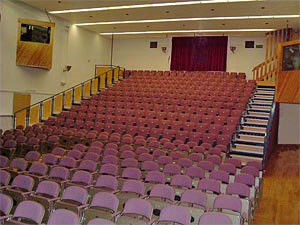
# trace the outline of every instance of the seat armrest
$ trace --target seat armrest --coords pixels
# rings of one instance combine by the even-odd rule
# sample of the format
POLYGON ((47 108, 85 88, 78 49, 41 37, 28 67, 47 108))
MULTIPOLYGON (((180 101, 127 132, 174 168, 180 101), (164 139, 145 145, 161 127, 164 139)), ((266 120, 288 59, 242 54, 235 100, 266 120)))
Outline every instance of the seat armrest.
POLYGON ((155 224, 158 220, 159 219, 154 219, 154 217, 151 221, 150 219, 149 225, 155 224))
POLYGON ((118 211, 116 212, 112 214, 111 213, 111 217, 116 217, 120 215, 121 213, 121 211, 118 211))
POLYGON ((112 194, 116 194, 122 191, 118 190, 116 190, 112 192, 112 194))
POLYGON ((35 192, 32 191, 28 191, 30 192, 24 192, 20 193, 23 195, 21 196, 25 196, 24 197, 33 193, 35 192))
POLYGON ((90 205, 88 204, 85 204, 81 205, 76 208, 81 209, 88 207, 90 205))
MULTIPOLYGON (((8 215, 6 216, 1 216, 0 218, 0 222, 4 221, 5 220, 9 219, 13 216, 12 215, 8 215)), ((4 224, 3 222, 2 224, 4 224)))

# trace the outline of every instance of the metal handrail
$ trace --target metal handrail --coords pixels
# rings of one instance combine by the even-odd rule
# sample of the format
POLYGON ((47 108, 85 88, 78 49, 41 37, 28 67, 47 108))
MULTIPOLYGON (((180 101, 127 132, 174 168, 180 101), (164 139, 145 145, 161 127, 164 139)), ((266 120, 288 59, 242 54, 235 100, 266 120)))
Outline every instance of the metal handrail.
MULTIPOLYGON (((98 79, 98 84, 97 91, 100 91, 100 76, 104 75, 105 74, 107 76, 109 72, 114 72, 114 69, 117 68, 119 69, 118 72, 118 78, 120 75, 120 69, 121 69, 125 71, 125 68, 123 67, 112 65, 107 65, 107 66, 111 67, 108 71, 101 73, 97 77, 95 72, 95 77, 91 78, 73 86, 65 90, 55 94, 43 100, 26 107, 19 110, 15 112, 14 113, 12 116, 14 120, 14 125, 15 127, 16 115, 19 113, 26 110, 26 113, 33 107, 37 105, 41 105, 39 120, 43 119, 42 118, 41 113, 42 113, 43 103, 49 100, 52 100, 52 110, 51 114, 53 114, 53 105, 55 97, 61 95, 63 96, 62 103, 62 109, 64 109, 64 98, 66 93, 70 91, 73 91, 72 97, 73 95, 72 103, 74 103, 74 92, 76 87, 81 86, 82 88, 81 92, 82 90, 81 100, 84 96, 83 94, 84 88, 84 84, 90 82, 91 85, 94 80, 98 79)), ((29 122, 28 120, 29 118, 27 115, 26 117, 26 126, 29 122)), ((92 94, 92 86, 90 86, 90 94, 92 94)), ((98 68, 96 67, 100 65, 95 65, 95 68, 98 68)))

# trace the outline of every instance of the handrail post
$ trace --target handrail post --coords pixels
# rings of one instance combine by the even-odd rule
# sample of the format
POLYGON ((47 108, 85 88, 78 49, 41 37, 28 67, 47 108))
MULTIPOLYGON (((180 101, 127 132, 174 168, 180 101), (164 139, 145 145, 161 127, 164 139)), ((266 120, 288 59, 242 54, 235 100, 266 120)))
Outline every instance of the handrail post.
POLYGON ((100 76, 97 77, 98 81, 98 87, 97 91, 100 92, 101 88, 100 90, 100 83, 101 81, 100 76))
MULTIPOLYGON (((84 99, 84 83, 81 83, 81 100, 83 100, 84 99)), ((82 104, 80 103, 80 104, 82 104)), ((81 101, 80 101, 81 102, 81 101)))
POLYGON ((25 122, 26 127, 30 126, 29 125, 30 111, 30 107, 26 109, 26 113, 25 122))
POLYGON ((41 102, 40 105, 39 120, 39 122, 42 122, 43 110, 43 102, 41 102))
POLYGON ((62 101, 62 112, 65 108, 65 92, 63 92, 62 101))

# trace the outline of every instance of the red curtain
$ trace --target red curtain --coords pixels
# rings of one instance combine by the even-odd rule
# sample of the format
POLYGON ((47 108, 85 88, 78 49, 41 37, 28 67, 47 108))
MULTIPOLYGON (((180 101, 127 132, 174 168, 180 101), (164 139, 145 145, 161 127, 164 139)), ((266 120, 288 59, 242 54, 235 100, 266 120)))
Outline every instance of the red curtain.
POLYGON ((179 71, 183 70, 188 71, 226 71, 227 46, 228 38, 227 36, 209 36, 207 37, 174 37, 172 40, 171 70, 179 71))

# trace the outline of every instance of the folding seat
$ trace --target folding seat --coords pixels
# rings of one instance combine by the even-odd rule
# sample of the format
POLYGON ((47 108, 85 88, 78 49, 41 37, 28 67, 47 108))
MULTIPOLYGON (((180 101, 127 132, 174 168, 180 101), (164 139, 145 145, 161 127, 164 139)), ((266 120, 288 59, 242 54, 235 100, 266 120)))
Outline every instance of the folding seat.
POLYGON ((105 146, 105 150, 110 149, 112 149, 117 150, 118 149, 118 145, 114 143, 107 143, 105 146))
POLYGON ((11 159, 12 159, 14 155, 16 150, 17 142, 14 140, 6 140, 3 145, 4 146, 0 147, 0 151, 2 155, 6 156, 11 159))
POLYGON ((43 206, 39 203, 32 201, 23 201, 17 206, 15 211, 13 215, 8 222, 10 224, 41 224, 42 220, 43 219, 45 210, 43 206))
POLYGON ((185 143, 189 136, 189 132, 187 131, 180 131, 179 129, 176 133, 176 137, 175 135, 176 140, 180 140, 184 142, 185 143))
POLYGON ((191 216, 189 211, 186 209, 180 206, 176 206, 170 205, 171 206, 166 206, 162 209, 158 220, 156 224, 167 224, 165 223, 171 224, 175 224, 175 223, 183 225, 189 225, 191 220, 191 216))
POLYGON ((55 147, 52 151, 51 154, 52 154, 58 157, 63 157, 66 153, 67 151, 63 148, 59 147, 55 147))
POLYGON ((236 127, 240 122, 240 118, 238 117, 228 117, 227 120, 226 124, 232 126, 236 127))
POLYGON ((81 187, 77 186, 68 186, 64 191, 61 200, 55 202, 54 207, 56 210, 59 209, 65 209, 70 210, 74 212, 80 217, 82 217, 84 211, 88 206, 87 202, 88 198, 88 194, 87 190, 81 187))
POLYGON ((246 220, 246 222, 252 221, 253 216, 253 212, 254 208, 252 206, 253 202, 253 199, 250 199, 250 189, 246 184, 238 183, 231 183, 227 185, 226 191, 226 195, 230 195, 234 196, 239 197, 242 202, 242 209, 243 215, 246 220))
POLYGON ((74 158, 66 156, 65 156, 61 158, 59 163, 57 164, 60 166, 61 166, 65 167, 69 169, 73 169, 76 168, 77 164, 76 160, 74 158))
POLYGON ((202 137, 202 142, 204 142, 200 145, 202 145, 207 149, 212 146, 215 146, 216 144, 216 135, 214 134, 208 133, 204 133, 202 137), (204 143, 209 145, 205 146, 207 145, 204 145, 204 143))
POLYGON ((60 142, 59 136, 55 135, 51 135, 53 136, 49 136, 47 140, 41 147, 42 154, 43 153, 50 153, 53 149, 59 145, 59 140, 60 142))
POLYGON ((9 167, 5 168, 4 169, 8 172, 9 172, 12 178, 16 177, 16 176, 25 171, 26 171, 27 167, 28 167, 28 163, 25 159, 21 158, 17 158, 13 159, 10 163, 9 167))
POLYGON ((100 169, 99 174, 102 175, 106 175, 117 176, 118 174, 118 166, 110 163, 105 163, 107 164, 103 164, 100 169))
POLYGON ((232 110, 231 113, 231 117, 238 117, 238 118, 242 117, 243 113, 243 110, 232 110))
POLYGON ((7 188, 9 183, 11 179, 11 177, 10 173, 4 170, 0 170, 0 191, 1 191, 6 188, 7 188))
POLYGON ((229 182, 229 173, 223 170, 216 170, 218 171, 213 171, 211 172, 209 177, 210 179, 214 179, 220 181, 221 183, 221 192, 224 193, 225 193, 226 187, 227 189, 227 185, 229 182))
POLYGON ((184 126, 184 122, 180 121, 173 121, 171 125, 171 130, 176 130, 174 131, 183 130, 184 126))
POLYGON ((142 146, 145 147, 146 145, 146 140, 143 138, 139 138, 141 139, 136 139, 134 142, 134 147, 135 149, 142 146))
POLYGON ((208 130, 209 124, 205 123, 199 123, 201 124, 196 124, 195 131, 197 132, 206 133, 208 130))
POLYGON ((138 131, 138 127, 136 126, 129 125, 128 124, 126 133, 131 134, 129 135, 133 136, 137 135, 138 131))
POLYGON ((121 213, 117 216, 117 224, 150 224, 152 221, 152 213, 153 209, 150 203, 146 200, 145 199, 133 198, 134 199, 129 199, 125 204, 124 208, 121 213))
POLYGON ((215 224, 215 225, 220 224, 224 224, 232 225, 233 223, 230 217, 229 218, 226 214, 219 212, 205 212, 204 214, 200 216, 199 222, 198 224, 200 225, 215 224))
POLYGON ((125 137, 127 136, 124 137, 123 135, 121 142, 121 144, 132 145, 134 142, 133 138, 129 136, 125 137))
POLYGON ((169 155, 172 159, 173 161, 174 162, 175 162, 180 159, 185 158, 185 156, 183 152, 179 151, 171 151, 169 155))
POLYGON ((81 154, 83 153, 77 150, 71 150, 69 151, 68 151, 66 156, 74 158, 76 160, 77 160, 81 159, 83 154, 81 154))
MULTIPOLYGON (((158 111, 156 114, 155 118, 159 120, 166 120, 167 118, 167 112, 164 112, 158 111)), ((161 110, 163 106, 160 106, 159 109, 161 110)))
POLYGON ((163 145, 167 142, 171 142, 170 139, 166 138, 161 138, 159 141, 161 145, 163 145))
POLYGON ((249 174, 254 176, 255 178, 255 185, 258 189, 259 194, 261 191, 262 186, 262 182, 263 182, 259 175, 261 175, 258 173, 260 173, 258 169, 256 167, 250 166, 249 165, 244 167, 243 167, 240 172, 243 173, 249 174))
POLYGON ((125 202, 129 199, 140 197, 140 198, 144 197, 145 190, 144 183, 138 180, 125 180, 125 181, 122 186, 121 190, 117 193, 116 194, 119 200, 119 205, 118 210, 120 210, 122 209, 125 202))
POLYGON ((172 151, 176 149, 176 148, 175 144, 170 142, 165 142, 162 147, 163 150, 171 152, 169 151, 172 151))
POLYGON ((176 195, 180 195, 179 196, 187 189, 191 189, 192 187, 192 180, 189 176, 185 175, 178 175, 180 174, 172 176, 170 184, 173 188, 174 187, 176 195))
POLYGON ((153 161, 153 155, 152 155, 148 153, 143 153, 138 156, 138 160, 140 164, 140 165, 144 162, 149 161, 153 161))
POLYGON ((190 189, 192 190, 185 190, 181 196, 180 203, 179 201, 179 206, 183 207, 189 211, 191 215, 191 220, 190 224, 193 224, 198 225, 199 218, 205 213, 207 209, 206 206, 207 198, 206 194, 198 190, 190 189))
MULTIPOLYGON (((16 140, 16 149, 15 153, 16 155, 20 155, 21 150, 22 152, 23 147, 27 140, 27 137, 23 136, 17 136, 15 142, 16 140)), ((2 144, 0 145, 1 147, 4 141, 3 139, 0 139, 2 142, 2 144)))
POLYGON ((10 196, 16 203, 18 203, 25 200, 32 192, 34 184, 34 180, 32 177, 24 175, 17 175, 13 180, 11 186, 10 186, 3 190, 3 193, 10 196))
POLYGON ((215 116, 219 114, 219 109, 217 108, 208 108, 207 111, 207 115, 210 115, 215 117, 215 116))
POLYGON ((33 162, 29 169, 29 170, 24 172, 24 175, 27 175, 33 178, 34 180, 34 184, 35 184, 34 188, 36 188, 38 183, 43 179, 46 178, 46 175, 48 171, 48 167, 45 163, 39 162, 33 162))
POLYGON ((210 155, 216 155, 222 158, 223 158, 223 157, 221 149, 214 147, 216 148, 212 147, 210 148, 209 149, 207 153, 210 155))
POLYGON ((172 176, 181 174, 181 168, 180 166, 175 164, 170 163, 166 165, 165 165, 163 169, 164 174, 165 173, 167 181, 169 182, 171 180, 172 176))
POLYGON ((198 144, 202 142, 201 141, 203 134, 202 132, 190 132, 189 135, 189 139, 187 140, 192 141, 197 143, 197 145, 200 145, 198 144))
POLYGON ((39 183, 35 192, 31 194, 28 198, 28 200, 31 200, 40 203, 45 209, 44 221, 47 221, 51 212, 53 211, 53 206, 56 200, 57 201, 59 199, 58 197, 60 193, 60 185, 52 181, 43 181, 39 183))
POLYGON ((89 206, 90 207, 86 209, 84 213, 85 217, 85 220, 87 223, 93 219, 98 218, 106 219, 111 220, 114 216, 114 215, 117 211, 119 203, 118 199, 114 194, 106 192, 98 192, 98 193, 94 195, 92 200, 89 206))
POLYGON ((190 119, 190 114, 186 113, 181 113, 177 115, 179 116, 178 117, 179 121, 184 122, 188 122, 190 119))
POLYGON ((214 165, 211 161, 205 160, 203 160, 199 162, 197 166, 205 170, 206 172, 206 176, 208 176, 208 174, 214 170, 214 165))
POLYGON ((257 161, 248 161, 246 164, 246 166, 251 166, 256 168, 260 171, 259 173, 259 177, 262 178, 263 174, 263 167, 261 162, 257 161))
POLYGON ((237 197, 228 195, 220 195, 219 197, 218 195, 214 201, 213 207, 213 211, 223 212, 225 214, 229 217, 230 217, 233 222, 233 224, 243 224, 245 219, 242 214, 243 214, 242 209, 242 204, 241 200, 237 197))
POLYGON ((10 214, 12 210, 13 205, 13 201, 10 196, 8 196, 4 194, 0 193, 0 203, 1 201, 0 208, 1 213, 0 222, 1 224, 5 224, 4 221, 11 217, 10 214))
POLYGON ((139 127, 137 134, 146 138, 147 137, 150 135, 150 128, 148 127, 139 127))
POLYGON ((210 126, 209 124, 208 133, 211 133, 216 135, 219 135, 222 129, 222 126, 218 124, 211 124, 210 126))
POLYGON ((200 180, 199 180, 198 184, 197 189, 202 191, 202 192, 206 193, 207 197, 207 207, 212 208, 213 204, 213 203, 215 199, 221 192, 221 186, 220 181, 218 181, 214 179, 209 179, 205 178, 200 180))
POLYGON ((41 156, 39 152, 35 151, 32 151, 28 152, 25 156, 25 160, 29 162, 29 166, 30 164, 31 166, 32 162, 39 161, 40 157, 41 156))
MULTIPOLYGON (((171 121, 175 121, 177 118, 178 117, 178 113, 177 112, 169 112, 167 115, 168 120, 171 121)), ((173 110, 175 111, 175 109, 173 110)))

